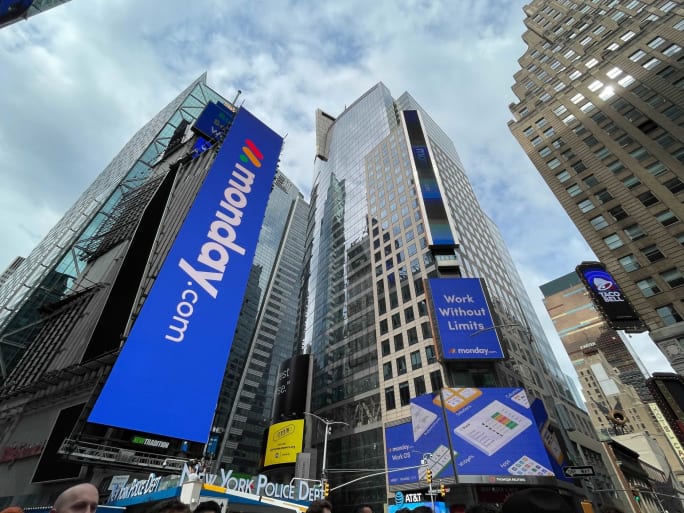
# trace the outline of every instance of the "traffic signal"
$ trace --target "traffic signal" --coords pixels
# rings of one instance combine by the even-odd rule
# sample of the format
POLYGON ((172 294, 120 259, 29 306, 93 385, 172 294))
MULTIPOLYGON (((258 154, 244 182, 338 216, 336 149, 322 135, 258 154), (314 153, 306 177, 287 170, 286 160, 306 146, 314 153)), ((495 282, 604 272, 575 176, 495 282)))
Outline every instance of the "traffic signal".
POLYGON ((329 497, 330 487, 329 483, 326 479, 323 484, 323 496, 325 497, 329 497))
POLYGON ((446 489, 444 484, 442 483, 440 483, 440 495, 443 497, 447 496, 446 495, 446 489))
POLYGON ((632 493, 635 501, 638 503, 642 502, 641 501, 641 497, 640 492, 636 489, 632 489, 632 493))
POLYGON ((426 471, 426 480, 428 484, 431 484, 432 482, 432 471, 429 467, 426 471))

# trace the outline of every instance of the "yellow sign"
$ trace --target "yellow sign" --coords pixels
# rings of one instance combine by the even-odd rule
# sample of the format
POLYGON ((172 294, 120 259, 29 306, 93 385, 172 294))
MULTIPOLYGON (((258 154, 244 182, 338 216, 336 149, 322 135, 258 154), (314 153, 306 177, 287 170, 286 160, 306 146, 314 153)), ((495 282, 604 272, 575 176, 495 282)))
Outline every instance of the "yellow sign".
POLYGON ((661 411, 655 403, 647 403, 663 431, 666 437, 675 451, 681 462, 684 462, 684 449, 671 428, 661 411))
POLYGON ((275 465, 289 463, 295 463, 297 455, 302 450, 304 429, 304 419, 297 419, 274 424, 269 428, 265 458, 265 466, 275 465))

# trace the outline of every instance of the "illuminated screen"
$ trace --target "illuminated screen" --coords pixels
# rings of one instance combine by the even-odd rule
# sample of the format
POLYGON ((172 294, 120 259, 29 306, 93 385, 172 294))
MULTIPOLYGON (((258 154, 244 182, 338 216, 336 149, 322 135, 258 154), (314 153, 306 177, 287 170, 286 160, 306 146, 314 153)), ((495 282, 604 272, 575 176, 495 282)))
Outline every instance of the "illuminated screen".
POLYGON ((395 504, 388 505, 388 513, 407 513, 411 512, 420 513, 429 513, 433 512, 438 513, 448 513, 447 503, 436 501, 434 503, 434 508, 432 502, 417 502, 413 503, 405 502, 401 505, 395 504))
POLYGON ((282 138, 245 110, 241 108, 184 221, 89 417, 89 422, 203 443, 207 441, 249 274, 282 144, 282 138))
POLYGON ((435 170, 418 112, 414 110, 405 110, 403 114, 420 187, 421 197, 427 218, 433 245, 440 245, 453 246, 455 242, 450 226, 448 217, 439 187, 435 170))
POLYGON ((297 456, 302 450, 304 430, 304 419, 297 419, 274 424, 269 427, 264 464, 266 466, 290 463, 295 463, 297 456))
POLYGON ((598 310, 613 329, 622 329, 633 332, 645 331, 646 328, 611 274, 606 269, 602 263, 598 262, 582 263, 576 270, 584 284, 588 288, 593 302, 598 310))
POLYGON ((444 359, 501 359, 505 357, 497 334, 480 278, 433 278, 429 280, 432 300, 444 359))

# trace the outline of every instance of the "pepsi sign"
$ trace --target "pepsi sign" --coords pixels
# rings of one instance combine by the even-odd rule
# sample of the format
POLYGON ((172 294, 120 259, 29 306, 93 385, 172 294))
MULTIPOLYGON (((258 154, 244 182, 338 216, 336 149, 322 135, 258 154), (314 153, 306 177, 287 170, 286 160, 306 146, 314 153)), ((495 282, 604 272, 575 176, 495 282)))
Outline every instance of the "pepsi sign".
POLYGON ((575 268, 578 275, 588 290, 596 308, 610 327, 617 330, 623 330, 631 332, 641 332, 647 329, 611 274, 606 269, 605 265, 599 262, 584 262, 575 268))

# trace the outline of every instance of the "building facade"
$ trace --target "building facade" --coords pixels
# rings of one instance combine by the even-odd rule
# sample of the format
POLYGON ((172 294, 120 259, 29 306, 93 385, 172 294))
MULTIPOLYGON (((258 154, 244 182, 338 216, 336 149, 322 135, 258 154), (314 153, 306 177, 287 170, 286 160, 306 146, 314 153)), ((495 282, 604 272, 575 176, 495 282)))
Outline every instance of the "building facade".
POLYGON ((681 52, 684 41, 684 11, 679 2, 663 1, 595 2, 584 0, 533 1, 524 7, 526 32, 522 35, 529 48, 519 60, 521 68, 515 75, 513 90, 519 100, 509 106, 515 119, 509 123, 510 129, 601 262, 605 264, 648 327, 650 334, 677 372, 684 370, 684 307, 682 289, 684 282, 684 220, 682 166, 684 159, 684 137, 682 127, 684 97, 681 52))
MULTIPOLYGON (((89 415, 120 355, 122 345, 139 319, 176 238, 222 148, 222 136, 211 144, 189 130, 209 103, 220 104, 225 112, 238 110, 229 102, 207 86, 204 74, 167 106, 131 140, 3 287, 23 291, 25 297, 14 297, 15 314, 6 325, 33 319, 13 334, 22 336, 22 351, 16 353, 0 391, 0 504, 16 503, 28 506, 48 505, 69 480, 85 479, 99 486, 103 500, 110 496, 112 476, 124 474, 146 480, 152 471, 158 476, 179 475, 188 460, 205 456, 217 466, 255 475, 259 468, 263 433, 270 423, 274 387, 280 362, 296 353, 296 319, 308 205, 288 177, 276 170, 273 184, 266 189, 264 225, 248 227, 258 235, 243 297, 237 297, 236 332, 222 335, 232 341, 223 381, 209 382, 202 370, 191 366, 168 380, 220 390, 207 444, 183 440, 153 432, 88 422, 89 415), (53 276, 53 288, 43 295, 45 283, 53 276)), ((177 424, 193 424, 186 412, 190 405, 177 404, 177 424)), ((182 312, 192 311, 190 302, 182 312)))
MULTIPOLYGON (((305 262, 306 294, 301 325, 303 342, 313 359, 312 411, 321 417, 347 423, 333 426, 327 440, 327 466, 332 487, 359 475, 335 475, 335 469, 378 469, 386 466, 383 429, 410 419, 411 399, 447 387, 525 387, 530 398, 542 398, 555 425, 594 434, 585 412, 576 405, 539 325, 498 230, 481 209, 452 141, 407 92, 395 100, 382 82, 371 88, 336 117, 317 111, 317 150, 305 262), (481 330, 500 330, 508 358, 503 362, 450 360, 438 343, 429 278, 483 277, 491 298, 496 323, 481 330), (435 173, 429 180, 420 174, 412 143, 417 137, 429 149, 435 173), (434 194, 436 182, 445 210, 423 198, 428 189, 434 194)), ((337 508, 346 511, 359 502, 387 503, 387 477, 377 476, 340 489, 332 495, 337 508)), ((474 485, 454 487, 446 498, 447 503, 466 505, 494 495, 491 489, 474 485)), ((325 438, 322 424, 317 437, 319 449, 325 438)))

